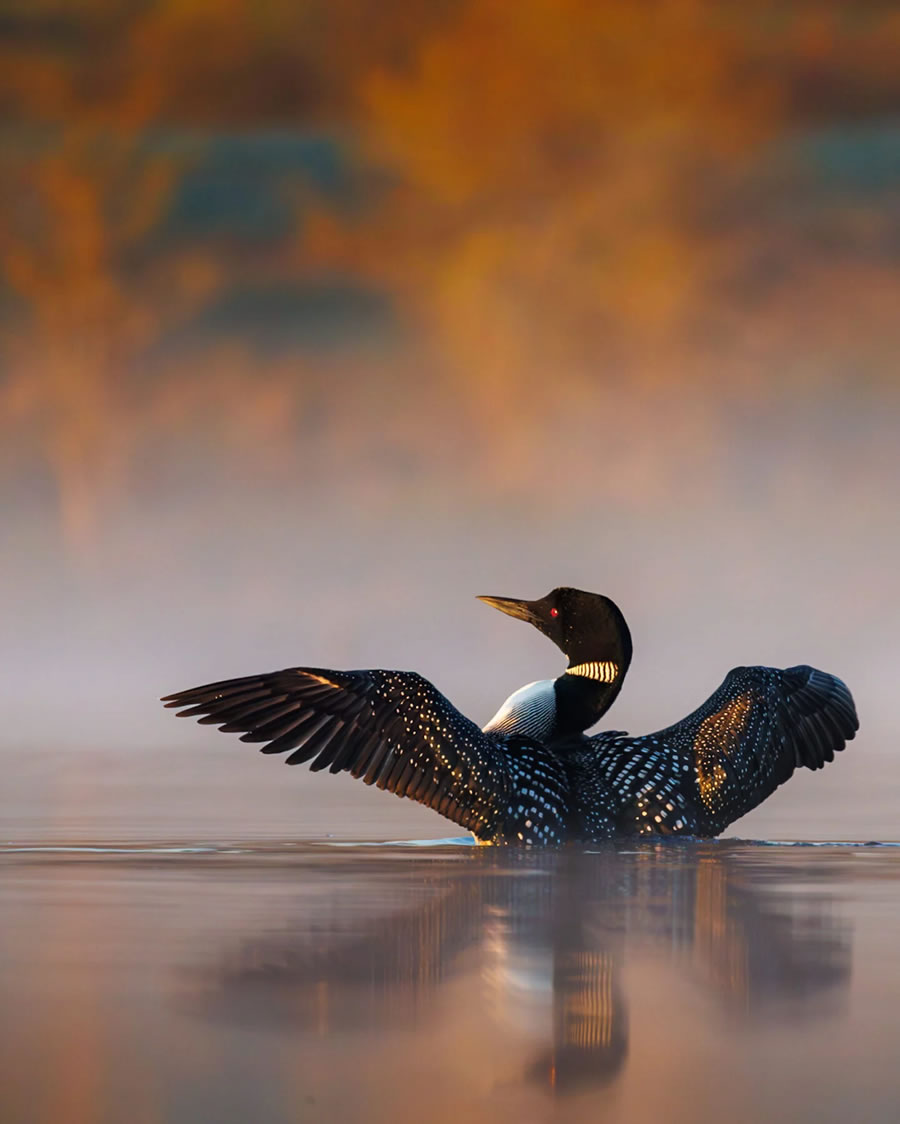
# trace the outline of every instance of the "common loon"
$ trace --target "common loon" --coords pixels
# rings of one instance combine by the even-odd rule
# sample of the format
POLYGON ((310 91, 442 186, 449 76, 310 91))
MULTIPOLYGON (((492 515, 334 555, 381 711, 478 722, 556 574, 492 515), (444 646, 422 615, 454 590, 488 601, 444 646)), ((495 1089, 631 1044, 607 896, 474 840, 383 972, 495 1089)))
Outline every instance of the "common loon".
POLYGON ((658 732, 633 738, 618 730, 585 735, 617 697, 632 657, 631 635, 619 608, 607 597, 561 586, 536 601, 482 596, 484 602, 535 626, 565 653, 569 665, 559 678, 531 684, 514 693, 482 731, 427 680, 414 672, 382 670, 342 671, 302 667, 217 682, 165 696, 162 701, 183 716, 236 733, 268 754, 288 753, 287 764, 309 763, 312 771, 348 772, 364 782, 420 802, 473 833, 478 841, 499 844, 552 844, 600 841, 620 836, 685 835, 713 837, 764 800, 798 768, 820 769, 854 737, 859 726, 851 693, 840 679, 811 667, 735 667, 709 699, 685 719, 658 732))

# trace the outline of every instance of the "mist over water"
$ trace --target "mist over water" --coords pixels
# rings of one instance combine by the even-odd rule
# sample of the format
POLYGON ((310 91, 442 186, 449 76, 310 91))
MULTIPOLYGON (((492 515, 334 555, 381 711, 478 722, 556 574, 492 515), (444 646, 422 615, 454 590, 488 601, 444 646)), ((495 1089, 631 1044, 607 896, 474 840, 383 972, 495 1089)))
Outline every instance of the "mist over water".
POLYGON ((334 514, 306 518, 286 505, 275 545, 250 532, 231 538, 228 515, 213 532, 221 547, 202 558, 165 537, 166 550, 114 566, 104 559, 65 575, 57 560, 20 570, 4 588, 6 635, 3 833, 11 837, 179 838, 270 835, 297 839, 329 832, 366 839, 446 835, 446 823, 419 808, 342 778, 314 777, 216 732, 177 720, 157 702, 159 695, 204 681, 295 665, 412 668, 429 677, 467 714, 482 724, 518 685, 560 673, 562 656, 535 631, 492 612, 473 598, 478 592, 537 597, 561 581, 608 593, 623 607, 635 641, 635 658, 620 697, 602 725, 637 733, 661 728, 684 716, 710 694, 731 666, 758 662, 782 667, 806 661, 842 676, 854 692, 862 725, 857 739, 822 773, 801 772, 734 832, 747 837, 897 839, 896 801, 900 792, 892 670, 894 621, 887 584, 868 564, 825 565, 811 539, 805 553, 780 547, 774 525, 770 547, 751 554, 747 537, 681 539, 664 517, 618 519, 608 542, 605 516, 561 525, 509 517, 495 524, 455 514, 410 528, 403 513, 374 531, 359 520, 338 528, 334 514))
MULTIPOLYGON (((558 672, 558 654, 525 628, 486 613, 475 593, 536 596, 561 583, 603 592, 619 602, 636 638, 636 659, 609 723, 636 733, 662 727, 696 707, 735 664, 808 662, 843 676, 857 697, 862 734, 826 775, 799 777, 746 827, 755 834, 895 837, 898 519, 900 384, 897 379, 896 26, 879 4, 763 6, 564 4, 555 14, 532 0, 513 15, 487 2, 404 5, 389 17, 363 0, 321 6, 237 4, 194 16, 176 0, 135 7, 84 3, 62 21, 40 12, 11 14, 0 37, 0 506, 4 790, 0 818, 6 835, 233 832, 255 834, 272 821, 304 836, 329 819, 330 788, 171 720, 154 698, 192 683, 295 664, 416 668, 480 722, 519 684, 558 672)), ((421 835, 422 812, 333 782, 335 829, 378 816, 387 836, 421 835)))
POLYGON ((537 596, 562 583, 608 594, 622 606, 636 640, 635 661, 608 723, 638 734, 673 722, 702 702, 733 665, 812 663, 846 678, 858 703, 861 736, 823 776, 799 776, 739 830, 752 834, 896 838, 896 667, 900 382, 897 377, 897 26, 880 4, 717 5, 519 4, 515 13, 479 0, 375 10, 367 0, 297 6, 236 4, 198 14, 174 0, 137 7, 85 2, 64 18, 22 9, 4 22, 0 46, 0 594, 4 776, 0 824, 8 837, 165 835, 347 832, 366 822, 383 838, 446 830, 433 816, 337 781, 319 782, 164 715, 155 697, 194 683, 295 664, 413 668, 432 678, 465 712, 482 723, 515 687, 559 671, 558 654, 525 628, 486 612, 473 595, 537 596))

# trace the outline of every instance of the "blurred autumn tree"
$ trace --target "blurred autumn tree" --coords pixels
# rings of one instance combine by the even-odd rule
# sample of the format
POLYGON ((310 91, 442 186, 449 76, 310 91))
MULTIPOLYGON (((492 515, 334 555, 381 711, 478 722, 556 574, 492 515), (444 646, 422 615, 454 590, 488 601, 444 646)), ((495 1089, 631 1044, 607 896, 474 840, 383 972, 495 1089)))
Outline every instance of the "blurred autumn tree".
MULTIPOLYGON (((216 244, 193 245, 189 236, 159 247, 154 241, 181 178, 204 158, 209 130, 317 121, 346 105, 346 70, 385 46, 384 25, 370 6, 344 2, 331 6, 324 20, 314 6, 259 5, 245 0, 185 3, 172 0, 151 5, 98 1, 77 6, 51 2, 10 6, 0 17, 0 106, 7 136, 0 157, 0 296, 7 311, 0 321, 0 348, 7 374, 0 388, 0 422, 7 442, 27 456, 40 449, 56 482, 65 537, 72 545, 86 546, 102 506, 126 486, 128 465, 141 441, 153 443, 169 427, 209 425, 212 416, 231 443, 251 444, 256 437, 282 440, 297 387, 279 369, 250 376, 248 357, 225 347, 200 371, 178 367, 149 381, 135 377, 135 368, 153 347, 191 319, 238 272, 216 244), (340 50, 342 70, 332 66, 340 50)), ((395 53, 422 22, 410 17, 400 35, 387 33, 395 53)), ((285 265, 270 251, 261 271, 282 272, 285 265)))
POLYGON ((366 143, 372 156, 396 174, 368 260, 376 275, 397 285, 437 327, 443 347, 459 355, 461 367, 479 380, 484 370, 617 368, 624 358, 636 356, 651 378, 667 373, 651 364, 696 328, 697 314, 740 258, 735 242, 744 233, 740 181, 762 146, 785 129, 826 119, 845 103, 871 113, 897 106, 900 83, 889 62, 900 43, 900 20, 875 3, 853 11, 836 3, 721 5, 685 0, 634 3, 627 0, 525 0, 511 9, 500 0, 469 0, 452 23, 424 42, 406 71, 379 67, 362 84, 366 143))
MULTIPOLYGON (((423 46, 410 75, 378 71, 363 86, 373 153, 399 172, 400 186, 391 201, 388 241, 407 250, 392 266, 435 332, 492 435, 496 464, 518 474, 527 466, 537 424, 572 414, 585 389, 637 378, 672 379, 671 364, 658 362, 688 325, 715 266, 714 246, 699 237, 692 221, 698 194, 708 197, 746 154, 773 131, 780 107, 777 83, 752 68, 746 27, 711 12, 710 5, 671 0, 655 3, 525 0, 512 11, 499 0, 467 4, 452 28, 423 46)), ((610 410, 626 423, 622 401, 610 400, 610 410)))
MULTIPOLYGON (((37 444, 53 469, 65 537, 78 546, 89 540, 98 506, 105 495, 122 487, 125 467, 134 445, 142 407, 128 378, 129 367, 175 319, 186 316, 216 281, 211 263, 192 262, 181 254, 148 267, 140 261, 140 249, 165 206, 179 170, 176 163, 146 141, 146 132, 165 106, 165 76, 159 68, 140 64, 145 42, 141 25, 126 23, 107 47, 115 52, 115 73, 102 79, 76 50, 81 35, 100 35, 104 28, 73 22, 49 8, 41 14, 22 17, 0 60, 2 100, 17 129, 18 146, 4 145, 0 211, 0 251, 4 281, 19 313, 4 322, 4 356, 10 370, 0 402, 8 439, 37 444), (29 50, 27 31, 36 31, 45 49, 29 50)), ((105 6, 97 6, 95 17, 109 14, 105 6)))
MULTIPOLYGON (((821 205, 801 222, 781 204, 786 188, 749 175, 764 148, 791 127, 878 116, 898 106, 900 15, 875 1, 849 6, 834 0, 724 5, 705 0, 471 0, 259 4, 258 0, 85 1, 21 0, 0 13, 0 104, 5 140, 0 151, 0 349, 7 374, 0 388, 0 421, 7 443, 27 458, 39 447, 57 483, 67 539, 86 543, 107 495, 126 486, 129 464, 178 429, 237 450, 292 450, 292 420, 317 361, 306 353, 276 360, 220 339, 208 340, 202 362, 158 361, 159 349, 229 288, 335 276, 360 278, 391 297, 403 314, 413 363, 456 396, 478 438, 467 462, 475 472, 522 475, 545 428, 592 424, 578 405, 603 394, 616 423, 602 438, 625 454, 631 483, 647 484, 659 434, 640 425, 650 397, 667 409, 690 379, 700 388, 683 442, 716 441, 721 371, 702 354, 717 338, 745 330, 787 338, 798 319, 816 336, 821 308, 884 291, 895 262, 874 263, 869 250, 896 230, 896 214, 882 206, 859 216, 842 200, 821 205), (353 207, 337 207, 327 188, 312 199, 302 176, 287 167, 285 192, 294 217, 277 239, 197 238, 196 227, 163 235, 177 189, 221 134, 273 130, 320 132, 343 146, 360 185, 353 207), (756 303, 756 320, 744 315, 748 292, 756 303), (152 377, 141 377, 142 364, 156 354, 152 377), (849 251, 835 266, 835 236, 849 251)), ((395 439, 428 456, 435 433, 388 412, 395 439)), ((841 345, 848 319, 827 317, 828 346, 841 345)), ((756 360, 742 374, 755 393, 762 384, 756 360)), ((883 340, 886 310, 871 335, 883 340)))

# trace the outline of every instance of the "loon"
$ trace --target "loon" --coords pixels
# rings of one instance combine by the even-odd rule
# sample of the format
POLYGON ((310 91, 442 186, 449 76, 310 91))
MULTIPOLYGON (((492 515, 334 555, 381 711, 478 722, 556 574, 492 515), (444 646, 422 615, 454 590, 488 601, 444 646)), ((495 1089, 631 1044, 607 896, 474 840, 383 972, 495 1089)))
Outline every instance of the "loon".
POLYGON ((515 692, 482 730, 416 672, 300 667, 211 683, 165 696, 161 701, 178 712, 260 745, 263 754, 288 754, 287 764, 310 763, 311 771, 347 772, 367 783, 425 804, 488 844, 595 843, 616 837, 681 836, 714 837, 769 796, 799 768, 820 769, 856 735, 858 721, 851 693, 839 678, 805 665, 783 670, 760 666, 734 668, 711 697, 685 719, 656 733, 635 737, 613 730, 586 735, 617 698, 632 658, 632 638, 620 609, 608 597, 561 586, 537 601, 483 596, 482 601, 537 628, 563 652, 569 664, 558 678, 532 683, 515 692))

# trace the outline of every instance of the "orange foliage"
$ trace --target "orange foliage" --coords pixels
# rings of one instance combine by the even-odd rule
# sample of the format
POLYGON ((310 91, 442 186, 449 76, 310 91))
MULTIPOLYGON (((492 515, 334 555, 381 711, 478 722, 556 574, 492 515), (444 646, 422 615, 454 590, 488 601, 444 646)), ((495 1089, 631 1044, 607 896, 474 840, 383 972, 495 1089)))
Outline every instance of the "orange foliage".
POLYGON ((122 275, 121 258, 156 219, 171 185, 174 170, 157 161, 140 160, 134 136, 110 137, 94 129, 69 128, 61 144, 36 153, 19 179, 6 182, 0 242, 5 279, 28 310, 24 322, 10 331, 7 346, 12 358, 12 373, 0 397, 0 418, 33 433, 44 449, 59 486, 61 519, 68 540, 84 544, 91 538, 98 497, 121 490, 136 421, 127 386, 127 368, 160 333, 170 311, 173 293, 164 301, 154 299, 153 282, 128 282, 122 275))
MULTIPOLYGON (((371 0, 261 4, 254 0, 170 0, 139 6, 95 0, 66 24, 67 4, 44 2, 21 17, 39 29, 62 19, 60 36, 0 44, 0 108, 20 124, 16 150, 0 158, 0 274, 25 311, 0 323, 10 373, 0 388, 0 424, 8 440, 39 445, 58 482, 62 519, 69 542, 88 543, 104 505, 125 489, 134 454, 191 424, 241 455, 251 432, 284 464, 311 359, 301 368, 213 345, 203 364, 173 366, 144 384, 133 373, 148 349, 190 318, 225 285, 326 273, 355 275, 392 294, 410 339, 399 364, 417 365, 457 398, 477 437, 470 463, 500 486, 526 475, 543 432, 615 413, 619 425, 603 437, 634 488, 649 496, 660 480, 659 442, 669 402, 690 382, 699 392, 675 439, 696 446, 724 440, 710 395, 725 395, 712 339, 753 334, 756 367, 735 360, 730 374, 755 395, 771 385, 761 368, 792 347, 791 324, 818 321, 809 292, 841 309, 849 276, 854 294, 885 292, 885 267, 867 261, 846 269, 800 240, 794 246, 741 213, 736 191, 759 152, 789 124, 816 116, 805 86, 811 73, 847 81, 866 105, 893 89, 900 20, 863 4, 851 20, 839 3, 720 5, 707 0, 448 0, 380 5, 371 0), (298 197, 305 210, 296 239, 249 262, 181 243, 158 247, 140 264, 138 249, 152 239, 183 169, 177 157, 146 145, 150 131, 207 128, 327 127, 361 149, 364 172, 381 178, 352 216, 298 197), (803 290, 773 280, 751 317, 728 288, 762 244, 804 276, 803 290), (661 424, 641 424, 652 407, 661 424)), ((434 442, 416 419, 389 419, 395 441, 429 456, 434 442)), ((856 354, 840 315, 826 329, 836 353, 856 354)), ((867 305, 872 338, 883 339, 892 313, 867 305)), ((353 442, 338 417, 334 441, 353 442)), ((576 452, 562 471, 579 471, 576 452)))

